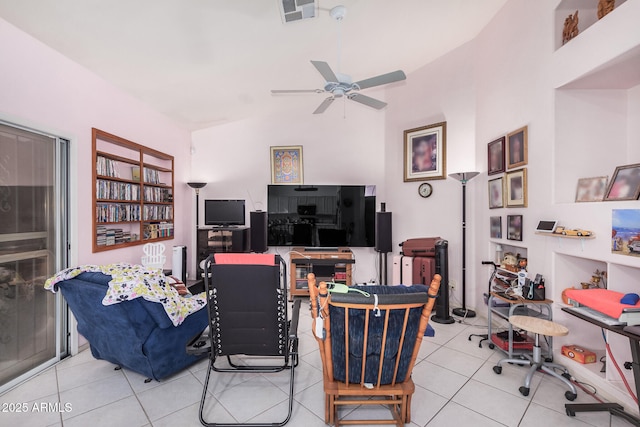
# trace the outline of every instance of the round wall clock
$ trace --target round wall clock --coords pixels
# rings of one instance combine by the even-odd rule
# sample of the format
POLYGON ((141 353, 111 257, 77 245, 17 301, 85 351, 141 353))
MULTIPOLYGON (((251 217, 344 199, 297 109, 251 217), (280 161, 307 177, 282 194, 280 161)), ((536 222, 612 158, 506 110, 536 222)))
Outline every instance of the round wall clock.
POLYGON ((424 183, 420 184, 419 188, 418 189, 419 195, 424 198, 430 197, 433 191, 432 186, 428 183, 424 183))

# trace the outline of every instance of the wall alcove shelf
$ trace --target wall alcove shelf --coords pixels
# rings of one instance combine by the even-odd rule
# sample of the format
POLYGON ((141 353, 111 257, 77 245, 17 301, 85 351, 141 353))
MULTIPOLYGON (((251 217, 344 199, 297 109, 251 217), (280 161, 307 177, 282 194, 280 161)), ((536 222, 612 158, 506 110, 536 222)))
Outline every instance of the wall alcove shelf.
MULTIPOLYGON (((625 294, 635 292, 640 274, 640 258, 611 248, 612 211, 616 209, 637 209, 637 202, 628 201, 576 202, 576 185, 579 179, 586 177, 610 176, 617 166, 637 163, 640 159, 640 146, 636 143, 640 128, 637 119, 640 106, 640 37, 636 18, 640 12, 640 2, 615 0, 615 9, 601 19, 597 17, 597 1, 561 0, 555 11, 555 50, 552 55, 550 76, 554 90, 553 181, 553 215, 560 220, 587 220, 595 232, 594 236, 567 236, 547 234, 557 238, 540 244, 549 254, 545 262, 549 265, 547 292, 551 291, 550 297, 559 302, 563 290, 589 280, 595 271, 606 272, 607 289, 625 294), (564 19, 579 10, 580 34, 562 46, 562 32, 564 19)), ((621 377, 633 384, 632 370, 617 371, 608 355, 605 360, 606 372, 600 372, 601 363, 583 364, 566 359, 562 361, 577 379, 594 385, 607 400, 616 401, 635 411, 638 406, 628 394, 621 377)), ((560 345, 578 344, 600 355, 606 352, 601 328, 587 324, 583 320, 559 310, 556 305, 553 319, 566 326, 571 331, 569 336, 557 339, 560 345)), ((632 360, 628 339, 606 330, 604 336, 614 357, 619 361, 632 360)))
POLYGON ((103 131, 92 128, 92 182, 95 188, 92 193, 93 225, 93 252, 98 252, 173 238, 174 212, 173 192, 174 188, 174 157, 103 131))

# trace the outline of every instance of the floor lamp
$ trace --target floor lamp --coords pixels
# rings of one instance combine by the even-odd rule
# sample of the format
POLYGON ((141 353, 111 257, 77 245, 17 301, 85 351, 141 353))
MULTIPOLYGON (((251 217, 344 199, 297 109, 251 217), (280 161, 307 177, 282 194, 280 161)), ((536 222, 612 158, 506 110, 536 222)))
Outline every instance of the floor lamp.
POLYGON ((462 186, 462 307, 453 309, 452 313, 457 316, 470 318, 476 316, 475 312, 466 308, 466 183, 479 174, 479 172, 462 172, 460 173, 455 173, 448 175, 451 177, 461 182, 462 186))
POLYGON ((202 182, 190 182, 186 183, 192 188, 195 189, 196 197, 196 228, 200 227, 199 226, 199 190, 205 186, 206 186, 206 183, 202 182))

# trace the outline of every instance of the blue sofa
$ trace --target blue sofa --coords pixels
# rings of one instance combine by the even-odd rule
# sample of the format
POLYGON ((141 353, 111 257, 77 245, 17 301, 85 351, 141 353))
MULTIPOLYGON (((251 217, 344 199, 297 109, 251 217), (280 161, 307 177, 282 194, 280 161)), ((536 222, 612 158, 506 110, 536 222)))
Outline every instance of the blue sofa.
POLYGON ((55 285, 62 293, 78 322, 78 331, 89 341, 92 354, 95 358, 105 360, 143 375, 150 379, 159 380, 181 370, 207 355, 196 356, 187 354, 185 349, 187 344, 208 326, 207 310, 204 308, 188 316, 179 326, 175 327, 167 315, 162 305, 139 298, 107 306, 102 304, 111 276, 96 272, 85 272, 72 279, 65 280, 55 285))

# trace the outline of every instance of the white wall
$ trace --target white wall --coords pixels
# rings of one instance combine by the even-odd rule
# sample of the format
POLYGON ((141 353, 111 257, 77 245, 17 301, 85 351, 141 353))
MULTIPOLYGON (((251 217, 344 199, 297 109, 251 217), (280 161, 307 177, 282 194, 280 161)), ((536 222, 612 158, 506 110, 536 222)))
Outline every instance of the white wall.
MULTIPOLYGON (((274 110, 246 120, 210 128, 192 133, 194 153, 191 160, 193 179, 205 181, 209 184, 200 191, 200 218, 203 218, 203 200, 207 198, 224 198, 247 199, 247 222, 249 210, 267 210, 267 185, 271 182, 270 159, 270 146, 302 145, 303 149, 304 184, 347 184, 376 185, 378 210, 381 201, 385 201, 384 113, 349 101, 344 105, 338 100, 322 115, 311 114, 324 97, 274 97, 274 110)), ((353 279, 357 282, 365 282, 377 277, 377 255, 372 248, 354 248, 356 259, 353 279)), ((269 250, 278 252, 288 260, 288 247, 276 247, 269 250)), ((190 246, 195 247, 195 240, 190 246)))
MULTIPOLYGON (((434 194, 426 199, 420 197, 417 190, 420 182, 404 182, 403 154, 404 150, 404 130, 446 121, 447 125, 446 146, 446 173, 477 171, 475 139, 475 94, 473 78, 473 54, 475 43, 471 42, 408 75, 406 86, 388 91, 388 101, 395 107, 387 112, 385 139, 387 210, 393 211, 393 241, 398 253, 400 243, 409 238, 440 236, 449 242, 449 276, 452 283, 462 284, 462 186, 456 179, 430 180, 434 194)), ((476 222, 476 205, 477 183, 473 179, 467 185, 467 267, 472 253, 470 249, 475 245, 473 230, 476 222)), ((461 299, 461 286, 452 293, 451 307, 459 306, 461 299)))
POLYGON ((139 262, 142 250, 140 246, 92 254, 91 222, 95 211, 91 205, 93 186, 90 179, 93 162, 91 158, 91 128, 95 127, 175 156, 175 199, 176 237, 164 243, 169 247, 175 244, 185 244, 191 224, 191 194, 184 185, 189 159, 190 133, 105 81, 4 21, 0 18, 0 53, 2 57, 2 77, 0 81, 0 119, 69 139, 71 143, 71 265, 88 263, 103 264, 121 261, 139 262))
POLYGON ((502 216, 503 234, 506 238, 506 223, 508 215, 523 215, 523 242, 503 240, 507 244, 526 249, 517 251, 528 256, 531 274, 540 273, 548 277, 552 270, 545 253, 535 247, 544 243, 542 238, 534 234, 535 226, 540 219, 553 219, 553 214, 549 212, 555 185, 553 173, 553 141, 554 135, 553 112, 553 90, 549 68, 553 51, 554 23, 553 2, 527 2, 518 0, 508 2, 489 25, 479 34, 475 53, 477 92, 477 109, 476 150, 483 173, 477 183, 480 189, 478 226, 475 230, 477 244, 471 262, 475 269, 472 282, 477 283, 473 299, 478 310, 484 310, 482 293, 487 291, 489 268, 481 266, 480 261, 494 259, 494 246, 489 243, 489 216, 502 216), (500 175, 487 176, 487 144, 523 126, 528 126, 528 153, 527 176, 528 208, 488 209, 487 181, 500 175), (515 15, 527 19, 514 19, 515 15))

